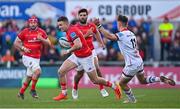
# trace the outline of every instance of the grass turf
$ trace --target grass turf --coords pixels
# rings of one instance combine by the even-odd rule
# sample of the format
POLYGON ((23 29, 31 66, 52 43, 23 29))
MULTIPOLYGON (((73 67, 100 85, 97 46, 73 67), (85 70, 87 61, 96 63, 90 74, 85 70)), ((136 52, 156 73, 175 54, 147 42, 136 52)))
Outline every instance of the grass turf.
POLYGON ((40 97, 40 99, 34 99, 30 96, 28 88, 25 94, 25 100, 20 100, 22 99, 17 98, 17 93, 19 89, 15 88, 0 88, 0 108, 180 108, 180 89, 133 89, 135 95, 138 101, 136 104, 123 104, 122 101, 126 98, 123 94, 123 98, 119 101, 115 99, 114 92, 110 90, 108 90, 110 94, 110 96, 106 98, 102 98, 100 94, 98 89, 80 89, 79 92, 79 99, 77 100, 73 100, 71 96, 71 91, 69 88, 68 93, 68 97, 70 98, 64 101, 54 101, 53 102, 52 97, 59 95, 58 94, 59 89, 37 89, 37 91, 40 97))

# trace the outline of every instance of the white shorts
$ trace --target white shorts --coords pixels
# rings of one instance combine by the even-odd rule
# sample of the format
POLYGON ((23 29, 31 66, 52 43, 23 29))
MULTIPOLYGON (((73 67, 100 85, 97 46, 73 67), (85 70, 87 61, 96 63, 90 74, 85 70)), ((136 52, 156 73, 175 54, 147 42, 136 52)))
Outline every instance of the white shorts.
POLYGON ((144 69, 143 71, 144 67, 144 65, 145 64, 141 63, 138 65, 139 64, 129 66, 125 66, 122 73, 122 76, 126 78, 129 77, 133 77, 137 74, 144 73, 144 69))
MULTIPOLYGON (((93 58, 99 58, 97 57, 97 53, 96 52, 95 49, 92 50, 92 56, 93 56, 93 58)), ((78 65, 78 67, 76 68, 77 71, 82 71, 83 70, 83 66, 82 65, 78 65)), ((95 62, 93 61, 93 62, 95 62)), ((93 59, 94 60, 94 59, 93 59)))
POLYGON ((88 56, 89 57, 80 58, 76 56, 73 54, 67 58, 78 66, 80 66, 80 64, 85 71, 86 72, 88 73, 94 70, 95 70, 94 59, 92 55, 88 56))
POLYGON ((22 57, 22 61, 24 65, 27 69, 27 76, 33 77, 32 76, 35 70, 40 69, 40 59, 34 58, 27 56, 23 55, 22 57))

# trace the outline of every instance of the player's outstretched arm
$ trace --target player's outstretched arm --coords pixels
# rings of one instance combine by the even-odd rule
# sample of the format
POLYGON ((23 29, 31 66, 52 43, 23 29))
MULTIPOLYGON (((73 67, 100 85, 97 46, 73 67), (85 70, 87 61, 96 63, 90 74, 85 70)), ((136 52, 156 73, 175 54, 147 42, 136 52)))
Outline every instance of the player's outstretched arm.
POLYGON ((102 27, 100 27, 99 30, 105 37, 111 40, 115 40, 114 41, 118 40, 117 36, 114 34, 112 34, 102 27))
POLYGON ((118 40, 117 36, 116 35, 109 32, 105 29, 104 29, 100 23, 99 19, 95 19, 94 22, 94 23, 97 27, 100 32, 107 38, 111 40, 118 40))
POLYGON ((105 43, 104 45, 103 39, 102 39, 99 31, 97 31, 95 35, 96 40, 97 38, 98 43, 100 43, 101 47, 105 48, 105 43))

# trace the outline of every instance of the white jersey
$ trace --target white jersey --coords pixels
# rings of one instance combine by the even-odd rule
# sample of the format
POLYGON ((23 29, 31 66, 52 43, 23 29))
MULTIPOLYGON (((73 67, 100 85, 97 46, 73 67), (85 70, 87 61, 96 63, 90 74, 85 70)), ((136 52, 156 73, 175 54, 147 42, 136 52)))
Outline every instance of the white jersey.
POLYGON ((125 62, 125 66, 133 65, 137 65, 138 66, 142 64, 143 62, 141 56, 139 54, 139 50, 138 52, 137 47, 136 36, 132 32, 126 29, 127 30, 125 30, 121 32, 116 33, 116 35, 118 38, 118 45, 120 49, 123 56, 124 56, 125 62))

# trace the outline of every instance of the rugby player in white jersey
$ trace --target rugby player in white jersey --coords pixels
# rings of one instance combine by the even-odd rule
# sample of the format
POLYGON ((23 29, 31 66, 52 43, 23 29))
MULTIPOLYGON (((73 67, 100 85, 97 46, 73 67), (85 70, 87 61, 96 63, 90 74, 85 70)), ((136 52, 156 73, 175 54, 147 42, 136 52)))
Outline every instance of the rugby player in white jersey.
POLYGON ((98 28, 99 31, 107 38, 111 40, 117 41, 120 49, 125 61, 125 66, 123 70, 121 76, 120 81, 119 83, 122 89, 125 93, 128 99, 123 102, 126 103, 136 103, 137 101, 130 87, 127 85, 130 80, 136 75, 141 84, 146 84, 158 82, 163 82, 173 86, 175 85, 175 82, 171 79, 167 78, 163 76, 158 77, 154 76, 149 76, 145 77, 144 74, 143 61, 140 55, 136 45, 136 37, 133 32, 129 31, 127 27, 128 22, 128 18, 127 17, 123 15, 119 15, 117 18, 117 24, 119 31, 118 33, 114 34, 111 33, 104 29, 101 25, 99 19, 94 19, 94 22, 98 28))

